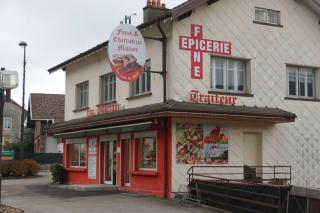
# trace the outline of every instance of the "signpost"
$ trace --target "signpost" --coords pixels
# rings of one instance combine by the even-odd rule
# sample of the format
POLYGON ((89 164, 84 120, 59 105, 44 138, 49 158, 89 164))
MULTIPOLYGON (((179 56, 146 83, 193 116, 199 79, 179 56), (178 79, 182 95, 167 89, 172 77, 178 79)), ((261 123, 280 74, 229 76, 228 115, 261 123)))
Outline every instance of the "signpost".
POLYGON ((13 150, 3 150, 2 153, 2 160, 14 160, 15 151, 13 150))
POLYGON ((139 30, 134 26, 130 24, 119 24, 113 31, 109 39, 108 48, 108 55, 112 70, 116 75, 120 79, 127 82, 132 82, 136 80, 144 72, 144 68, 146 57, 146 49, 144 39, 139 30))

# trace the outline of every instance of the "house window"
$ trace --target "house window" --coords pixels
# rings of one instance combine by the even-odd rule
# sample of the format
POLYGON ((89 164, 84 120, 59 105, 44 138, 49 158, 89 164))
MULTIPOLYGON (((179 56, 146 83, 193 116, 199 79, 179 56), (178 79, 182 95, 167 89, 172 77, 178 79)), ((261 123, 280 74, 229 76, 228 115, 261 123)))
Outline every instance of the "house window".
POLYGON ((79 109, 83 108, 88 107, 88 103, 89 83, 90 82, 86 81, 76 85, 77 95, 77 109, 79 109))
POLYGON ((108 73, 110 74, 105 75, 100 78, 101 92, 101 103, 107 103, 115 100, 116 98, 116 76, 112 73, 108 73))
POLYGON ((211 89, 229 92, 245 92, 246 82, 246 61, 242 60, 239 60, 223 58, 213 57, 211 61, 211 89))
POLYGON ((279 25, 281 24, 280 15, 280 11, 273 10, 262 8, 256 7, 255 10, 255 21, 257 22, 270 24, 275 25, 279 25))
POLYGON ((70 154, 71 152, 70 159, 70 166, 79 167, 85 167, 86 165, 86 143, 81 143, 77 144, 70 144, 70 154))
POLYGON ((292 66, 288 66, 287 68, 288 82, 288 95, 290 96, 306 98, 314 98, 315 96, 315 74, 313 69, 311 68, 296 67, 292 66))
POLYGON ((10 117, 4 117, 3 123, 4 129, 8 130, 12 128, 12 118, 10 117))
POLYGON ((156 137, 143 137, 145 138, 140 138, 136 139, 136 140, 137 160, 138 164, 137 166, 139 170, 156 170, 157 168, 157 150, 156 137))
MULTIPOLYGON (((150 92, 151 88, 151 77, 149 72, 144 72, 136 81, 131 84, 131 96, 135 96, 150 92)), ((150 71, 151 69, 151 60, 147 60, 145 66, 145 71, 150 71)))

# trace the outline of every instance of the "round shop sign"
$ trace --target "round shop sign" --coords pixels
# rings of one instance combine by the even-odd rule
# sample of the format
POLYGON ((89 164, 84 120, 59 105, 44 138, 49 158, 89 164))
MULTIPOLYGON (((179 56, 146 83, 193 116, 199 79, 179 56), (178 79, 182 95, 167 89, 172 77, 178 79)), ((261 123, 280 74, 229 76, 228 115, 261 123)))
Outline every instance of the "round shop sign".
POLYGON ((109 39, 108 48, 108 55, 110 62, 112 70, 117 76, 120 79, 127 82, 133 82, 144 72, 145 56, 146 49, 144 39, 141 34, 139 30, 134 26, 129 24, 121 24, 114 29, 109 39))

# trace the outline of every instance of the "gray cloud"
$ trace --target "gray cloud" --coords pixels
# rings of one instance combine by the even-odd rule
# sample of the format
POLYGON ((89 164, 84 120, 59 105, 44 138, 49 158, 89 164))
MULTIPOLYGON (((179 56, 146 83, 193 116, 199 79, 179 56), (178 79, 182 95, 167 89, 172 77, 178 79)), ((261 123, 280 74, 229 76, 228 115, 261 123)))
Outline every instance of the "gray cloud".
MULTIPOLYGON (((108 0, 92 0, 88 1, 80 0, 56 0, 52 1, 34 0, 2 0, 0 10, 0 24, 1 28, 0 39, 0 67, 4 67, 9 70, 16 70, 19 74, 19 87, 12 91, 12 98, 16 101, 21 104, 22 88, 21 90, 22 78, 22 68, 23 50, 17 45, 22 40, 28 42, 27 52, 26 87, 26 105, 30 93, 64 93, 64 74, 62 71, 49 75, 47 69, 88 49, 108 39, 109 35, 113 29, 126 14, 138 13, 133 19, 133 24, 140 24, 142 20, 142 8, 146 5, 146 0, 131 1, 125 0, 112 1, 108 0)), ((185 1, 183 0, 162 0, 171 8, 185 1)))

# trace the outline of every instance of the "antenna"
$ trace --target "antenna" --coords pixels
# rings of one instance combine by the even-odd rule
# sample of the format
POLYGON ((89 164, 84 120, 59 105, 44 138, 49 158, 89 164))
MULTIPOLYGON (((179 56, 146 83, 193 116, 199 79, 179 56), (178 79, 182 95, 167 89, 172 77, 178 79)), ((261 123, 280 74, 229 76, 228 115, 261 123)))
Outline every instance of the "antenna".
POLYGON ((138 14, 134 13, 130 15, 125 15, 125 19, 120 21, 121 24, 125 23, 126 24, 131 24, 131 22, 132 16, 136 16, 138 14))

